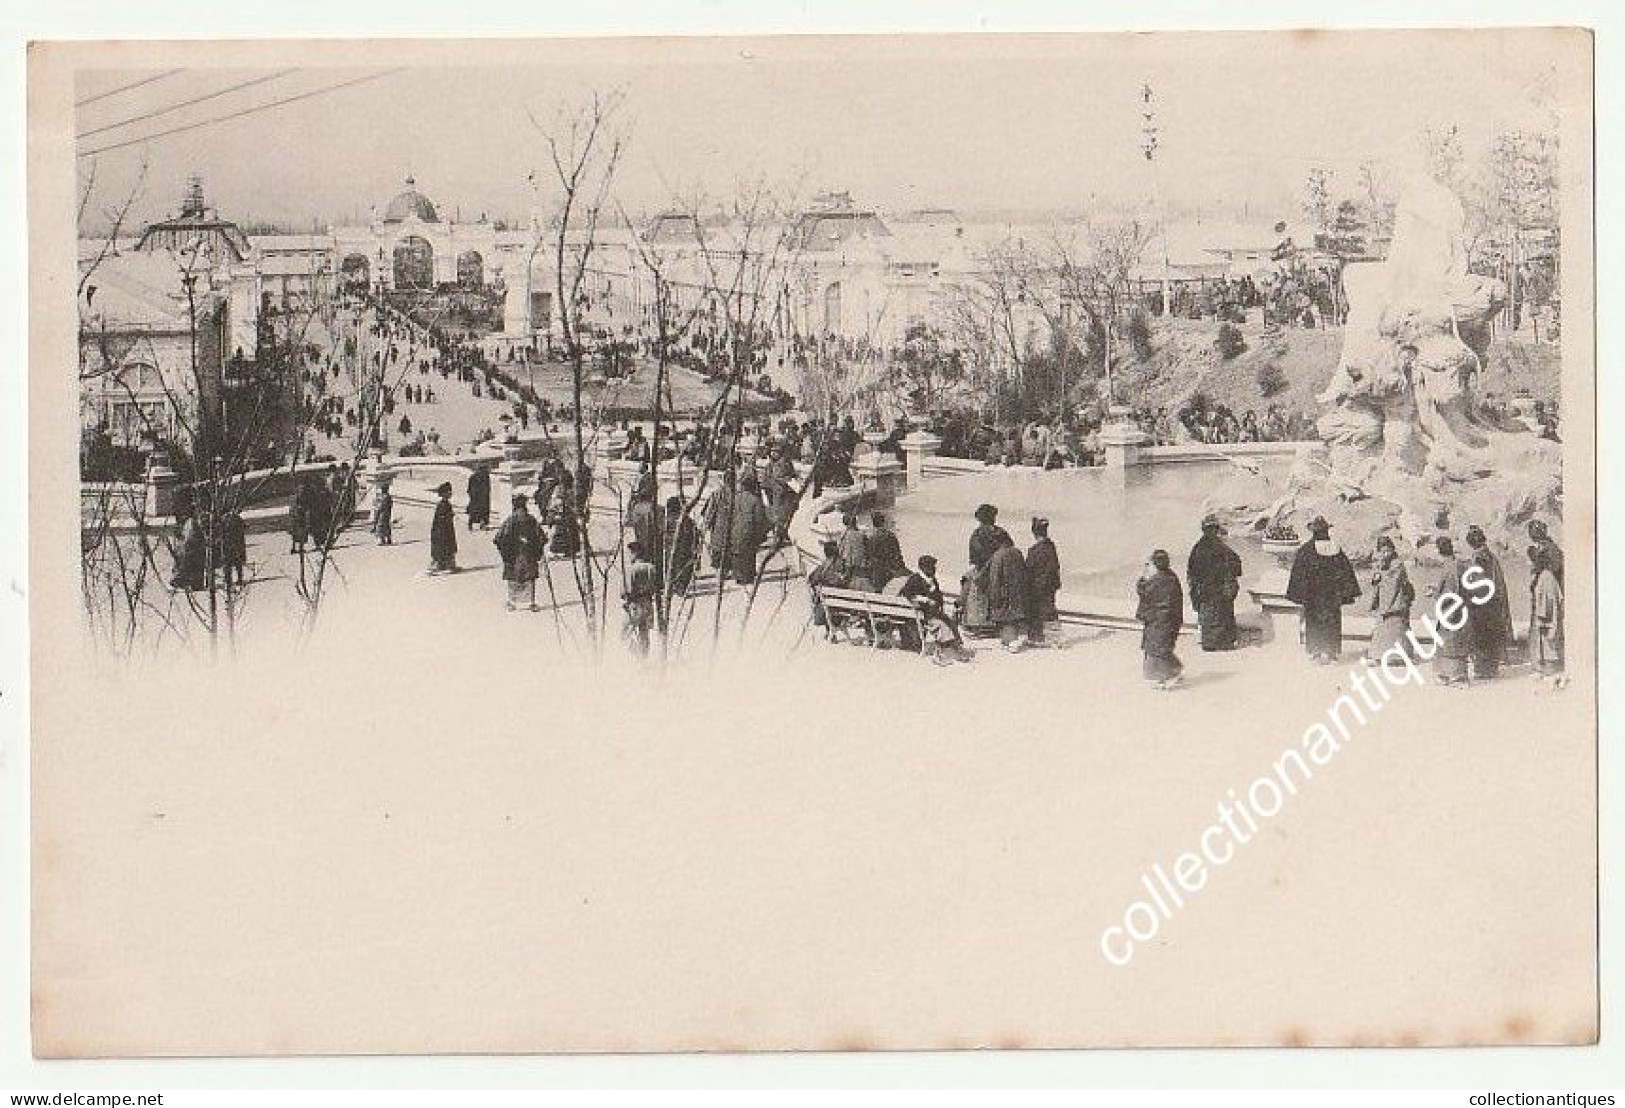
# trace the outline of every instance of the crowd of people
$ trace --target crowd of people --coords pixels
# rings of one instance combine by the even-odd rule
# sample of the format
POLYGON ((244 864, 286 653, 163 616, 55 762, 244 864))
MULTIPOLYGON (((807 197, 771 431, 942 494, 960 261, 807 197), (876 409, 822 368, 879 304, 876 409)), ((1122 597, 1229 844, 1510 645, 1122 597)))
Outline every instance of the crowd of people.
MULTIPOLYGON (((1060 557, 1044 517, 1031 520, 1032 541, 1024 552, 999 522, 996 505, 979 505, 967 549, 968 565, 953 605, 946 604, 935 555, 924 554, 911 569, 885 513, 874 512, 865 528, 855 511, 844 514, 841 533, 823 542, 821 561, 811 573, 815 623, 851 642, 919 648, 939 662, 968 658, 967 637, 994 637, 1011 653, 1047 643, 1046 628, 1057 620, 1056 598, 1061 586, 1060 557), (825 588, 883 593, 914 602, 929 633, 923 643, 906 642, 907 627, 881 632, 819 602, 825 588)), ((1308 524, 1310 537, 1294 554, 1285 597, 1299 607, 1303 648, 1314 664, 1335 665, 1344 655, 1344 612, 1353 604, 1372 620, 1372 633, 1362 657, 1368 665, 1391 665, 1403 659, 1430 663, 1439 684, 1456 687, 1496 678, 1508 660, 1514 641, 1511 596, 1502 567, 1479 526, 1466 529, 1462 554, 1451 538, 1440 536, 1432 546, 1439 564, 1428 567, 1420 595, 1434 603, 1462 606, 1468 614, 1460 628, 1429 620, 1425 635, 1413 631, 1412 611, 1419 594, 1391 536, 1378 538, 1363 583, 1350 558, 1331 537, 1331 523, 1318 516, 1308 524), (1486 583, 1487 601, 1466 603, 1475 571, 1486 583)), ((1242 644, 1235 610, 1244 568, 1219 516, 1210 513, 1200 521, 1201 533, 1189 552, 1182 581, 1167 550, 1153 550, 1135 584, 1135 618, 1140 622, 1144 678, 1160 691, 1181 686, 1184 666, 1175 649, 1186 624, 1187 600, 1194 611, 1202 651, 1230 651, 1242 644)), ((1542 521, 1529 522, 1528 655, 1539 679, 1564 685, 1563 555, 1542 521)))
MULTIPOLYGON (((968 417, 940 416, 928 422, 925 428, 943 439, 942 453, 946 456, 979 460, 989 465, 1042 467, 1047 469, 1105 465, 1105 452, 1100 438, 1107 418, 1101 411, 1066 412, 1059 420, 1042 416, 1025 422, 991 426, 968 417)), ((1156 445, 1205 444, 1304 441, 1319 437, 1312 419, 1298 411, 1288 411, 1273 402, 1259 411, 1248 408, 1238 414, 1226 405, 1198 395, 1177 408, 1143 405, 1129 408, 1128 419, 1156 445)))
MULTIPOLYGON (((706 560, 719 579, 749 586, 760 576, 763 548, 788 546, 790 520, 805 494, 853 486, 852 465, 866 439, 901 462, 910 425, 903 419, 861 435, 854 416, 844 418, 666 422, 650 431, 623 423, 619 455, 642 469, 625 516, 623 594, 629 639, 646 648, 658 597, 686 591, 706 560), (653 467, 674 458, 715 472, 718 488, 700 505, 659 497, 653 467)), ((966 639, 988 636, 1012 652, 1047 643, 1061 584, 1060 557, 1044 517, 1031 519, 1031 542, 1020 546, 998 522, 996 506, 982 504, 967 544, 967 567, 951 605, 938 578, 938 560, 927 552, 910 565, 886 514, 848 512, 810 575, 816 620, 845 635, 873 641, 874 629, 852 625, 817 602, 818 589, 837 588, 891 594, 915 605, 927 634, 914 646, 945 662, 967 658, 966 639)), ((1417 591, 1391 538, 1378 541, 1365 583, 1319 517, 1294 558, 1286 596, 1301 609, 1304 647, 1313 660, 1328 665, 1343 655, 1343 611, 1363 599, 1376 625, 1366 657, 1374 663, 1408 636, 1417 591)), ((1159 688, 1177 687, 1184 667, 1176 652, 1188 599, 1197 616, 1202 650, 1233 650, 1241 641, 1234 612, 1243 567, 1218 517, 1208 516, 1179 578, 1168 552, 1154 550, 1134 588, 1146 678, 1159 688)), ((486 357, 474 343, 424 327, 381 304, 358 317, 376 347, 363 359, 354 334, 343 339, 347 358, 371 364, 367 379, 381 386, 350 395, 316 386, 309 415, 329 433, 364 424, 373 401, 388 415, 396 406, 434 403, 433 375, 491 388, 486 357)), ((556 452, 545 459, 533 494, 514 497, 492 540, 502 561, 509 609, 537 610, 536 583, 546 558, 574 558, 581 552, 592 492, 591 471, 565 465, 556 452)), ((1512 643, 1510 608, 1501 567, 1479 528, 1470 528, 1461 556, 1448 536, 1434 544, 1441 571, 1429 571, 1426 596, 1460 595, 1467 566, 1476 565, 1496 587, 1498 603, 1473 606, 1466 630, 1443 633, 1428 658, 1441 684, 1458 684, 1495 677, 1512 643)), ((1099 463, 1100 414, 1081 411, 1052 422, 1042 418, 997 430, 938 418, 927 425, 956 448, 980 451, 988 462, 1053 467, 1099 463)), ((1274 405, 1238 414, 1199 395, 1177 409, 1141 407, 1131 416, 1156 442, 1255 442, 1313 436, 1311 423, 1274 405)), ((325 551, 356 514, 357 477, 347 463, 299 479, 287 515, 291 554, 325 551)), ((1530 524, 1530 655, 1544 678, 1563 681, 1562 554, 1538 522, 1530 524)), ((245 557, 240 514, 212 540, 198 513, 181 511, 177 522, 175 588, 199 588, 211 563, 241 581, 245 557)), ((431 574, 456 571, 458 541, 451 482, 441 484, 429 534, 431 574)), ((468 531, 493 529, 490 467, 474 464, 465 489, 468 531)), ((394 497, 384 485, 371 504, 370 529, 380 546, 394 544, 394 497)), ((325 381, 341 377, 337 357, 304 371, 325 381)), ((1542 432, 1556 438, 1556 409, 1535 405, 1542 432)), ((405 413, 396 428, 403 436, 414 430, 405 413)))
POLYGON ((822 559, 808 576, 813 592, 814 622, 829 629, 833 636, 880 647, 897 646, 921 650, 940 664, 970 660, 965 637, 995 637, 1011 653, 1046 643, 1046 627, 1059 619, 1056 598, 1061 586, 1061 564, 1046 518, 1034 517, 1030 523, 1032 542, 1024 552, 997 520, 997 507, 984 503, 975 512, 977 523, 967 542, 970 567, 961 580, 957 599, 951 608, 937 574, 939 562, 933 554, 922 554, 911 569, 885 512, 871 512, 866 528, 855 511, 844 512, 840 534, 822 542, 822 559), (908 641, 908 627, 878 628, 849 618, 823 604, 822 591, 831 588, 879 593, 912 602, 927 632, 921 642, 908 641))
MULTIPOLYGON (((1496 678, 1508 660, 1514 640, 1512 598, 1503 568, 1481 527, 1471 525, 1463 534, 1464 553, 1449 536, 1437 536, 1433 545, 1438 565, 1427 569, 1420 595, 1392 537, 1377 538, 1364 588, 1349 556, 1331 537, 1331 524, 1319 515, 1309 522, 1310 538, 1295 551, 1285 597, 1300 608, 1303 647, 1313 663, 1335 665, 1343 658, 1343 610, 1361 601, 1374 626, 1362 659, 1370 666, 1430 662, 1438 684, 1459 687, 1496 678), (1433 602, 1435 612, 1462 610, 1466 616, 1454 625, 1444 618, 1426 620, 1428 631, 1419 637, 1411 624, 1418 595, 1433 602)), ((1568 681, 1564 673, 1563 553, 1541 520, 1529 522, 1528 655, 1538 678, 1561 688, 1568 681)), ((1191 552, 1187 577, 1204 650, 1233 650, 1238 643, 1234 609, 1242 569, 1239 559, 1224 540, 1222 523, 1211 515, 1202 521, 1203 535, 1191 552)), ((1137 584, 1145 678, 1160 690, 1178 686, 1184 667, 1174 648, 1184 621, 1185 593, 1166 551, 1156 550, 1137 584)))

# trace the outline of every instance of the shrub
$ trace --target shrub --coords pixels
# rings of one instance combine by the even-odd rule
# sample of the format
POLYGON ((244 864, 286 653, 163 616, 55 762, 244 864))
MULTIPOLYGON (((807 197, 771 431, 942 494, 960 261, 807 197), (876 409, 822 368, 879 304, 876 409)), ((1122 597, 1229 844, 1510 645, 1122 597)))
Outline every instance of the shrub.
POLYGON ((1256 379, 1261 395, 1267 400, 1285 391, 1290 386, 1285 372, 1277 363, 1270 361, 1260 366, 1257 372, 1256 379))
POLYGON ((1149 318, 1143 310, 1136 310, 1128 322, 1127 334, 1130 344, 1137 356, 1143 359, 1149 357, 1152 352, 1152 339, 1149 318))
POLYGON ((1220 326, 1215 344, 1216 349, 1223 359, 1230 360, 1234 358, 1246 349, 1246 343, 1239 328, 1230 323, 1225 323, 1220 326))

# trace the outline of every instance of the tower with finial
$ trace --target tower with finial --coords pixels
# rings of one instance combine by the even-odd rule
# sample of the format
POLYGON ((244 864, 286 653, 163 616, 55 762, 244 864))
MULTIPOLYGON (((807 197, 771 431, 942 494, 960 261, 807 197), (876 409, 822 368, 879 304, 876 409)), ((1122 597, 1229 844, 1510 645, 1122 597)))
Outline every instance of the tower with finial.
POLYGON ((194 173, 187 177, 184 188, 181 212, 181 217, 201 217, 205 215, 205 197, 202 176, 194 173))

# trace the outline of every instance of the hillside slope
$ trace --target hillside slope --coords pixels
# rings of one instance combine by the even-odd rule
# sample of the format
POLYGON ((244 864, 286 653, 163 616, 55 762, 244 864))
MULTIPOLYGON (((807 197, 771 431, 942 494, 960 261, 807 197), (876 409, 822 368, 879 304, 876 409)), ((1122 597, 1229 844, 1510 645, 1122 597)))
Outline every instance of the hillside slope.
MULTIPOLYGON (((1260 412, 1273 402, 1285 412, 1301 411, 1314 417, 1321 413, 1315 397, 1324 388, 1337 363, 1343 342, 1342 328, 1315 329, 1287 328, 1268 335, 1257 322, 1240 325, 1246 347, 1230 361, 1220 357, 1214 345, 1220 325, 1212 321, 1171 320, 1153 322, 1152 351, 1147 359, 1132 355, 1118 366, 1120 393, 1134 403, 1175 408, 1198 391, 1240 413, 1250 408, 1260 412), (1266 398, 1259 384, 1260 370, 1271 363, 1280 368, 1285 388, 1266 398)), ((1560 359, 1558 348, 1521 338, 1499 338, 1492 344, 1483 389, 1507 396, 1525 388, 1537 399, 1551 400, 1560 394, 1560 359)))

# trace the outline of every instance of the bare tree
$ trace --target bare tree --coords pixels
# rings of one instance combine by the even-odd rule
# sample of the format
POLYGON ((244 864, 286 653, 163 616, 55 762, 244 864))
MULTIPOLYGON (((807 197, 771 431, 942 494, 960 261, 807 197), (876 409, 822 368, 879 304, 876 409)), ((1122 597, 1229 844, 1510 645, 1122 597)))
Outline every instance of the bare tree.
POLYGON ((1137 285, 1136 274, 1153 236, 1149 228, 1135 219, 1098 224, 1090 227, 1084 248, 1079 252, 1064 240, 1057 240, 1055 266, 1063 300, 1085 312, 1102 338, 1101 362, 1106 381, 1108 405, 1115 400, 1114 368, 1120 337, 1131 316, 1137 285))
POLYGON ((548 158, 548 183, 557 203, 557 215, 551 230, 559 340, 571 374, 573 459, 575 503, 565 505, 581 538, 581 553, 572 563, 594 647, 601 645, 603 625, 601 591, 607 589, 612 567, 593 549, 588 507, 592 479, 585 405, 589 327, 586 316, 600 226, 627 138, 617 119, 625 98, 618 92, 592 94, 583 104, 561 108, 551 123, 544 126, 532 113, 531 123, 542 137, 548 158))

